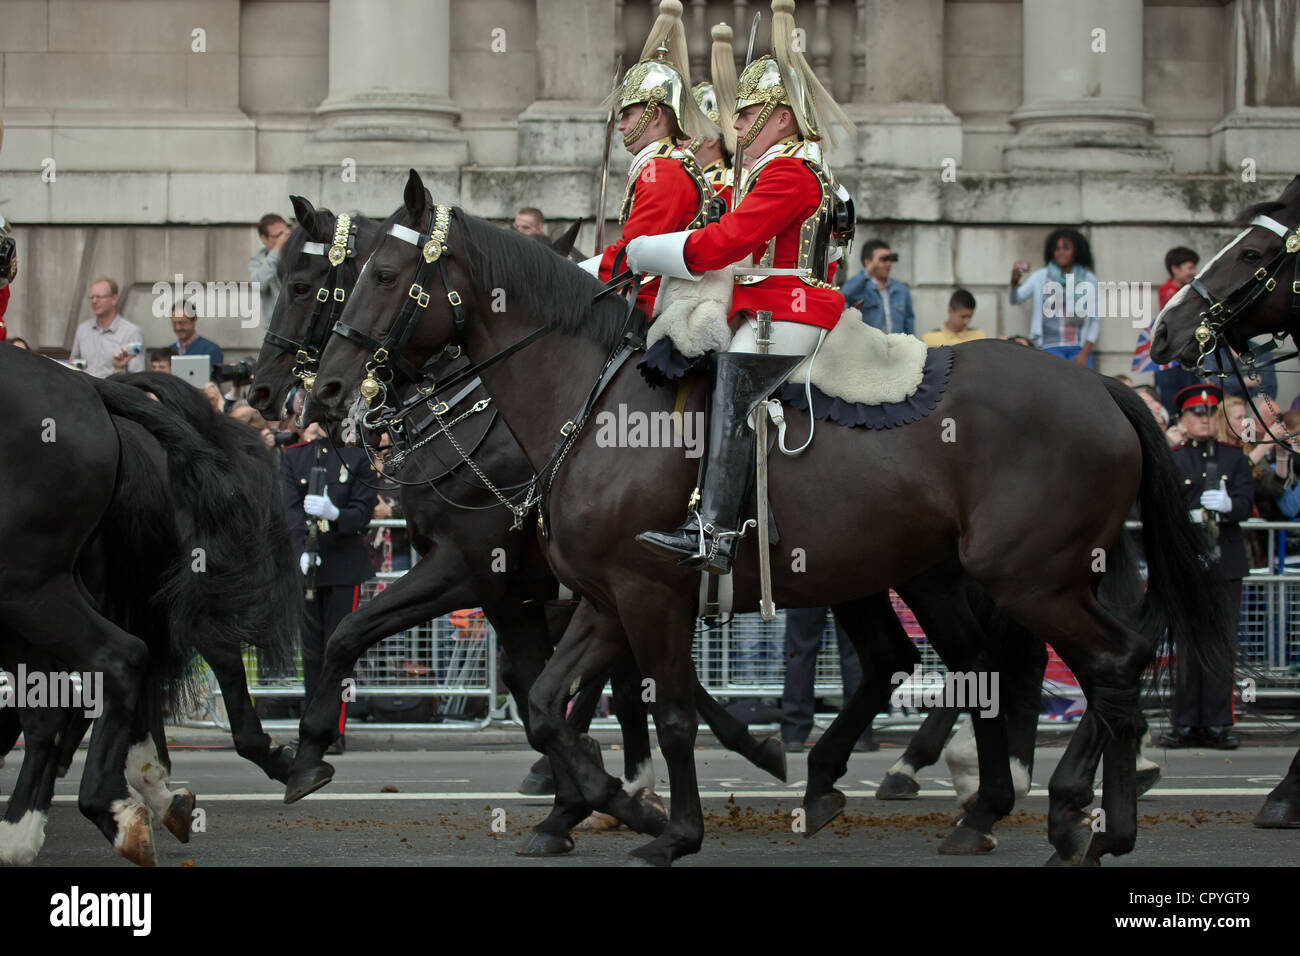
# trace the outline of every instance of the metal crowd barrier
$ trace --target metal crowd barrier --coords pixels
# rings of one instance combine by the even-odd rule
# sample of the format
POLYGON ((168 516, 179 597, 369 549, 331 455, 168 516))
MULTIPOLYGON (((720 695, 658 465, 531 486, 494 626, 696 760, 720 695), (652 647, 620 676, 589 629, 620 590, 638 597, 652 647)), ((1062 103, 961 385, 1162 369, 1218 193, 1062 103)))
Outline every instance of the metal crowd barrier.
MULTIPOLYGON (((485 715, 468 726, 482 726, 508 712, 498 705, 497 637, 480 612, 470 610, 450 615, 386 638, 362 656, 355 671, 358 701, 376 698, 433 698, 437 717, 464 716, 472 700, 483 699, 485 715)), ((1257 698, 1300 698, 1300 553, 1291 564, 1285 560, 1287 538, 1300 542, 1300 522, 1249 521, 1242 528, 1266 543, 1266 565, 1252 569, 1244 581, 1238 637, 1238 683, 1250 678, 1257 698)), ((778 698, 784 683, 784 611, 766 623, 756 614, 742 614, 716 627, 698 626, 692 652, 700 681, 708 691, 719 698, 778 698)), ((819 698, 842 697, 841 671, 833 621, 829 614, 815 668, 814 691, 819 698)), ((274 677, 259 673, 254 651, 245 654, 250 691, 255 698, 303 697, 300 661, 294 674, 274 677)), ((946 671, 907 606, 894 594, 895 611, 922 654, 922 674, 942 676, 946 671)), ((1044 683, 1046 693, 1068 697, 1074 684, 1066 668, 1053 653, 1044 683)), ((382 573, 362 588, 362 601, 369 600, 404 572, 382 573)), ((207 718, 220 722, 216 683, 211 681, 207 718)), ((403 520, 372 521, 371 528, 404 528, 403 520)))

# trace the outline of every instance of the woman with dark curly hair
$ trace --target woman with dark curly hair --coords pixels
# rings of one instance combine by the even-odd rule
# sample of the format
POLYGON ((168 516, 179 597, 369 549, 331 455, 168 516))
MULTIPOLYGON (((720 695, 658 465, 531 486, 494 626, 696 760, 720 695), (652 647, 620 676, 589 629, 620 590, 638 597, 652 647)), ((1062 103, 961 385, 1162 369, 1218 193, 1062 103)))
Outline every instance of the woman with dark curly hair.
POLYGON ((1087 239, 1075 228, 1058 228, 1049 234, 1044 246, 1045 267, 1032 273, 1025 279, 1029 263, 1017 262, 1012 269, 1009 296, 1011 304, 1018 304, 1034 296, 1034 313, 1029 336, 1038 348, 1093 368, 1092 352, 1099 332, 1098 293, 1096 278, 1092 272, 1093 258, 1087 239))

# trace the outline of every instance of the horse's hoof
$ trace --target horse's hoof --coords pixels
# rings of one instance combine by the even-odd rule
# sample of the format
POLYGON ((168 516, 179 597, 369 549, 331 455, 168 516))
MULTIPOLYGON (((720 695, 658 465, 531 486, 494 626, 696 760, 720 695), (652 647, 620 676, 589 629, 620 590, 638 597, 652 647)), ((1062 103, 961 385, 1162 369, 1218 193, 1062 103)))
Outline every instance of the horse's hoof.
POLYGON ((1065 837, 1046 865, 1051 866, 1076 866, 1099 865, 1098 861, 1087 856, 1096 833, 1089 824, 1074 827, 1065 837))
POLYGON ((614 816, 594 810, 590 815, 578 824, 575 829, 585 832, 596 833, 618 828, 622 824, 614 816))
POLYGON ((1159 766, 1155 766, 1137 771, 1135 778, 1136 797, 1140 797, 1147 793, 1161 778, 1161 770, 1159 766))
POLYGON ((918 798, 920 787, 919 782, 912 777, 902 773, 890 772, 882 780, 875 795, 877 800, 912 800, 918 798))
POLYGON ((562 836, 541 831, 533 830, 526 837, 523 845, 516 851, 516 855, 524 857, 546 857, 562 855, 571 852, 574 848, 574 841, 567 833, 562 836))
POLYGON ((116 853, 136 865, 143 867, 152 867, 156 865, 155 849, 151 829, 151 820, 148 808, 141 804, 133 804, 116 813, 117 835, 113 845, 116 853))
POLYGON ((778 737, 769 737, 762 742, 754 762, 756 766, 772 775, 782 782, 787 782, 787 759, 784 745, 778 737))
POLYGON ((1252 822, 1253 826, 1259 828, 1300 828, 1300 804, 1281 801, 1267 800, 1252 822))
POLYGON ((642 814, 642 826, 638 831, 656 837, 665 831, 669 823, 669 818, 661 798, 651 790, 647 789, 634 793, 633 798, 639 806, 642 814))
POLYGON ((806 838, 810 837, 830 822, 844 810, 847 800, 844 794, 835 788, 829 792, 822 794, 809 801, 805 799, 804 805, 806 830, 804 834, 806 838))
POLYGON ((190 840, 192 823, 196 802, 196 797, 189 789, 183 789, 175 794, 168 808, 163 817, 163 823, 167 830, 181 843, 186 845, 190 840))
POLYGON ((942 855, 965 856, 982 855, 993 851, 997 844, 996 838, 990 833, 983 833, 974 827, 958 825, 939 847, 937 852, 942 855))
POLYGON ((519 786, 518 793, 531 796, 540 796, 555 795, 555 783, 554 778, 548 771, 546 773, 530 770, 519 786))
POLYGON ((293 763, 297 753, 296 748, 290 745, 282 745, 274 748, 269 754, 266 767, 267 776, 278 782, 287 784, 291 776, 293 763))
POLYGON ((291 804, 316 791, 330 783, 334 775, 334 768, 328 763, 322 762, 307 770, 294 772, 286 785, 286 791, 284 800, 285 804, 291 804))
POLYGON ((652 842, 629 853, 628 865, 636 867, 648 866, 657 867, 666 867, 671 866, 672 860, 667 854, 664 848, 656 842, 652 842))

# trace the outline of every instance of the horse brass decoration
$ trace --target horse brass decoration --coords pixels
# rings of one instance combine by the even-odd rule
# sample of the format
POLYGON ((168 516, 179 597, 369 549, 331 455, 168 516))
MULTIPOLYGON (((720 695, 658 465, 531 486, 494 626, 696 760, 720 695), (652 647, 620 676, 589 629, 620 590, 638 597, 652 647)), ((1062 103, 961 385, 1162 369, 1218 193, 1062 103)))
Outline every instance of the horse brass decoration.
POLYGON ((1285 244, 1286 253, 1295 253, 1300 251, 1300 232, 1287 237, 1285 244))
POLYGON ((341 214, 336 218, 336 227, 333 242, 328 250, 327 257, 330 264, 337 267, 342 264, 347 255, 347 240, 351 225, 351 219, 349 215, 341 214))
POLYGON ((377 379, 372 375, 367 375, 360 386, 360 390, 369 405, 375 397, 379 392, 381 387, 377 379))

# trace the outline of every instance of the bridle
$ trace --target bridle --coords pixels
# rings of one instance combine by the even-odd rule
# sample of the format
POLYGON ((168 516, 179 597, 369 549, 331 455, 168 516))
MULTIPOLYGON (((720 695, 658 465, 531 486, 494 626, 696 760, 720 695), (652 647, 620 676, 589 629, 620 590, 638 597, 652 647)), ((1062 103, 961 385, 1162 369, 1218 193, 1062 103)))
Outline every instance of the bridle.
POLYGON ((300 380, 304 389, 311 391, 319 365, 320 354, 343 307, 346 292, 340 282, 340 270, 344 262, 356 254, 357 226, 350 215, 340 214, 336 219, 333 241, 328 247, 319 242, 306 242, 301 250, 304 254, 325 256, 329 263, 329 268, 315 296, 315 302, 305 335, 301 342, 285 337, 268 328, 264 337, 266 342, 290 352, 296 352, 295 363, 291 374, 300 380))
MULTIPOLYGON (((1283 245, 1271 261, 1260 267, 1223 297, 1218 299, 1204 284, 1199 276, 1192 279, 1188 286, 1209 305, 1199 316, 1201 320, 1194 333, 1201 355, 1197 371, 1203 371, 1204 358, 1222 347, 1221 340, 1226 340, 1234 331, 1228 326, 1264 294, 1273 292, 1277 286, 1277 277, 1288 259, 1294 258, 1293 292, 1292 311, 1300 314, 1300 243, 1300 226, 1294 231, 1266 215, 1259 215, 1252 220, 1248 228, 1259 226, 1267 229, 1283 239, 1283 245)), ((1241 350, 1248 366, 1253 365, 1247 348, 1241 350)), ((1275 340, 1283 339, 1287 332, 1274 333, 1275 340)))
MULTIPOLYGON (((1277 289, 1277 279, 1288 259, 1294 259, 1291 308, 1293 315, 1300 316, 1300 251, 1300 225, 1294 231, 1266 215, 1256 215, 1247 228, 1262 227, 1279 236, 1284 241, 1277 255, 1218 300, 1197 275, 1189 284, 1191 290, 1209 304, 1199 315, 1200 321, 1194 333, 1199 352, 1196 370, 1201 377, 1209 377, 1204 365, 1209 356, 1226 352, 1226 360, 1257 420, 1263 421, 1242 375, 1241 363, 1249 370, 1271 367, 1296 356, 1300 351, 1292 351, 1258 366, 1253 350, 1230 325, 1261 297, 1277 289), (1234 344, 1244 346, 1236 350, 1242 359, 1239 363, 1233 349, 1234 344)), ((1285 328, 1273 333, 1273 343, 1264 348, 1270 352, 1282 345, 1290 331, 1285 328)), ((1283 444, 1269 430, 1267 443, 1283 444)), ((1219 357, 1219 367, 1224 369, 1224 360, 1219 357)), ((1226 377, 1226 372, 1218 371, 1220 377, 1226 377)))
MULTIPOLYGON (((530 481, 503 489, 509 491, 526 485, 521 505, 513 503, 519 494, 507 498, 471 457, 478 446, 467 452, 453 433, 452 427, 473 412, 486 408, 490 400, 479 402, 469 412, 448 423, 442 415, 480 385, 479 373, 556 330, 555 324, 542 325, 490 357, 458 371, 434 386, 428 383, 431 366, 448 358, 460 358, 467 326, 464 299, 454 287, 446 262, 453 257, 447 241, 453 214, 451 207, 436 205, 430 210, 430 228, 425 234, 394 222, 385 233, 421 249, 421 258, 399 314, 383 342, 338 320, 333 331, 371 353, 359 391, 371 407, 366 414, 365 427, 374 430, 388 428, 396 444, 403 422, 415 408, 426 404, 439 429, 434 435, 441 434, 489 491, 514 515, 513 529, 522 528, 524 518, 534 505, 540 503, 539 523, 545 532, 545 494, 600 394, 640 343, 626 333, 631 322, 640 278, 627 271, 616 276, 595 298, 627 288, 628 302, 623 340, 606 361, 580 412, 561 427, 561 436, 549 461, 530 481), (406 346, 418 325, 419 317, 432 301, 427 288, 436 264, 453 316, 453 341, 419 370, 397 353, 406 346), (416 386, 416 394, 400 407, 391 406, 387 400, 394 368, 416 386), (439 401, 438 397, 459 385, 465 386, 451 400, 439 401)), ((622 249, 612 268, 617 273, 622 249)))

